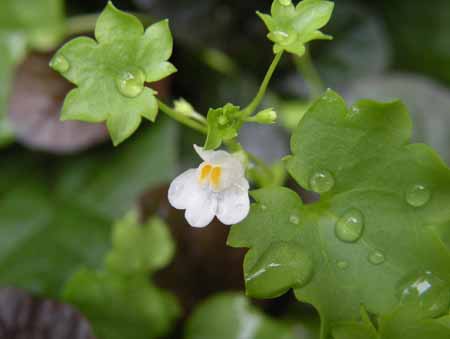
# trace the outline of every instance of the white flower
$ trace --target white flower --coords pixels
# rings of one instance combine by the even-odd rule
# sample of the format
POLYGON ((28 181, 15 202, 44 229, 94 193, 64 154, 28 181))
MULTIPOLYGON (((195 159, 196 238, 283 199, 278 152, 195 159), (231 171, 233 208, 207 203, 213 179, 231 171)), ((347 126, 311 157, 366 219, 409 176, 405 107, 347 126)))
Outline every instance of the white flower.
POLYGON ((194 144, 194 148, 203 161, 197 169, 189 169, 174 179, 169 188, 168 197, 170 204, 177 209, 186 209, 185 217, 189 224, 194 227, 205 227, 212 221, 215 215, 224 224, 228 225, 235 224, 243 220, 247 216, 250 206, 250 202, 248 193, 249 185, 247 180, 244 175, 245 171, 241 161, 236 157, 224 151, 207 151, 200 147, 194 144))

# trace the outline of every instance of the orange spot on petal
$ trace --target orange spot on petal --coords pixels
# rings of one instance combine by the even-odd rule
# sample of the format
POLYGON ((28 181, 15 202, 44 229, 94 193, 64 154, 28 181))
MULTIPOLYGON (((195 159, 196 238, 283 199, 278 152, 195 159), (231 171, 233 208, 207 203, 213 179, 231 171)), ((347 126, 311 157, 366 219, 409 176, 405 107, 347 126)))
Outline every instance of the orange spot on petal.
POLYGON ((199 181, 203 181, 208 178, 209 175, 212 169, 212 166, 210 164, 206 164, 201 168, 200 173, 199 181))
POLYGON ((210 180, 211 184, 215 187, 219 187, 218 186, 220 182, 221 176, 221 171, 222 173, 221 167, 217 166, 213 168, 210 176, 210 180))

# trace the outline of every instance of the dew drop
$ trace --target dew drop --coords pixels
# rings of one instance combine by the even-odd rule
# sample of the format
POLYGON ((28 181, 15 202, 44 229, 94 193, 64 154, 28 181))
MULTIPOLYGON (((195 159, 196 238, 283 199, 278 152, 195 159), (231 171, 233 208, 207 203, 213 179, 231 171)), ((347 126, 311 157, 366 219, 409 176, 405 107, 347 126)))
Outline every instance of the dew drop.
POLYGON ((276 42, 280 43, 286 39, 289 38, 289 34, 283 31, 274 31, 273 33, 273 37, 276 42))
POLYGON ((68 61, 65 57, 61 55, 57 55, 52 59, 50 63, 50 67, 57 71, 61 73, 65 73, 66 72, 70 69, 70 65, 68 61))
POLYGON ((279 0, 279 3, 284 6, 288 6, 291 5, 292 1, 290 0, 279 0))
POLYGON ((120 92, 125 96, 132 98, 138 96, 142 92, 144 88, 145 76, 143 72, 139 69, 133 69, 135 70, 130 70, 123 72, 117 80, 117 85, 120 92))
POLYGON ((311 259, 307 253, 301 247, 297 242, 275 242, 265 251, 256 263, 246 275, 245 279, 247 293, 251 296, 261 298, 276 297, 281 295, 286 292, 289 288, 296 287, 302 287, 309 283, 313 275, 313 264, 311 259))
POLYGON ((330 191, 333 187, 335 183, 335 181, 333 175, 329 172, 325 170, 321 170, 313 174, 310 178, 309 183, 312 190, 318 193, 324 193, 330 191))
POLYGON ((344 270, 348 268, 349 267, 349 263, 346 261, 340 260, 339 262, 338 260, 336 264, 339 269, 344 270))
POLYGON ((291 215, 289 218, 290 223, 295 224, 295 225, 299 224, 300 219, 299 218, 297 215, 291 215))
POLYGON ((446 287, 446 283, 429 271, 428 271, 424 273, 416 273, 409 276, 405 279, 401 281, 398 288, 400 300, 401 300, 402 304, 408 304, 410 303, 418 305, 432 318, 437 317, 443 314, 448 310, 450 303, 450 291, 446 287))
POLYGON ((414 207, 420 207, 424 205, 430 200, 431 194, 430 190, 426 187, 422 185, 418 184, 412 186, 407 190, 406 195, 406 200, 408 204, 414 207))
POLYGON ((335 228, 335 233, 338 238, 342 241, 347 242, 354 242, 360 238, 363 232, 364 224, 363 215, 359 210, 355 209, 350 209, 341 216, 337 222, 335 228))
POLYGON ((385 257, 383 253, 377 250, 370 253, 368 259, 370 263, 374 265, 378 265, 382 264, 385 260, 385 257))
POLYGON ((260 205, 261 210, 266 210, 267 208, 267 206, 263 204, 260 205))
POLYGON ((292 43, 296 40, 297 36, 296 32, 288 33, 284 31, 274 31, 273 34, 273 40, 278 43, 284 46, 286 46, 292 43))

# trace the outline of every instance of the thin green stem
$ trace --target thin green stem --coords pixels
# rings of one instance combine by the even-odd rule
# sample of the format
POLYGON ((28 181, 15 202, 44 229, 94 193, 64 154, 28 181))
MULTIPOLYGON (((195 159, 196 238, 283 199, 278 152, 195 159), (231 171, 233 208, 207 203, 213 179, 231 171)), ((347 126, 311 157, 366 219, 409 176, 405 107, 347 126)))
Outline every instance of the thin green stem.
POLYGON ((309 88, 310 92, 311 99, 315 99, 321 95, 325 91, 325 87, 321 78, 316 68, 313 63, 309 50, 307 49, 304 55, 301 57, 294 56, 294 61, 296 65, 297 69, 303 76, 309 88))
POLYGON ((234 152, 239 151, 244 152, 249 160, 252 162, 262 170, 267 175, 271 177, 273 176, 273 173, 269 166, 261 159, 246 150, 240 145, 236 139, 230 139, 232 140, 228 140, 224 141, 224 142, 228 149, 234 152))
POLYGON ((187 116, 180 113, 170 107, 158 99, 158 103, 160 110, 175 120, 195 130, 204 134, 207 134, 207 128, 205 123, 201 123, 197 120, 193 120, 187 116))
POLYGON ((260 104, 267 90, 269 84, 274 72, 280 61, 284 51, 280 51, 282 52, 277 53, 274 58, 267 72, 259 89, 257 94, 250 104, 242 111, 244 116, 250 116, 257 108, 260 104))
POLYGON ((259 167, 260 167, 263 172, 270 177, 273 177, 273 173, 269 166, 261 159, 251 153, 246 151, 248 158, 255 164, 259 167))

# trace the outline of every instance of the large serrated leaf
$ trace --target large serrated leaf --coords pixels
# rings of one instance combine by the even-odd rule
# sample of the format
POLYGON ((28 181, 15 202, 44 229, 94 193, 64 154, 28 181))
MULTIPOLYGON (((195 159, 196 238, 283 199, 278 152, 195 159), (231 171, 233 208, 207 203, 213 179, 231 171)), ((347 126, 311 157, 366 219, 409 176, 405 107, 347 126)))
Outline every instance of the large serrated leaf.
MULTIPOLYGON (((380 103, 364 99, 348 110, 342 98, 330 90, 307 111, 292 137, 292 157, 286 161, 290 174, 304 187, 322 194, 319 202, 303 206, 295 193, 285 188, 272 187, 260 190, 254 195, 257 202, 246 221, 232 228, 229 239, 231 246, 250 247, 244 266, 248 286, 255 286, 255 279, 267 292, 267 298, 293 287, 299 300, 313 304, 321 314, 323 337, 337 324, 360 319, 360 305, 364 306, 369 312, 376 315, 389 314, 400 303, 418 306, 425 318, 432 318, 448 312, 450 300, 450 251, 439 234, 446 234, 441 226, 450 220, 450 171, 431 148, 421 144, 409 144, 411 124, 405 107, 400 102, 380 103), (280 242, 295 243, 304 255, 296 262, 299 279, 274 284, 273 271, 283 272, 287 264, 292 265, 293 256, 270 255, 273 260, 265 258, 272 245, 280 242), (257 264, 261 259, 269 263, 264 268, 257 264)), ((247 289, 248 293, 260 296, 260 290, 247 289)))

